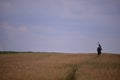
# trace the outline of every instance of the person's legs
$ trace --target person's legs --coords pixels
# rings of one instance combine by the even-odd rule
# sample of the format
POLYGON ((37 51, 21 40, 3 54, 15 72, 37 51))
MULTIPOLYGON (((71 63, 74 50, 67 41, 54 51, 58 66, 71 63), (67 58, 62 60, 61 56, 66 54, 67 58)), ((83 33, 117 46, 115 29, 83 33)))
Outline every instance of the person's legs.
POLYGON ((102 53, 100 52, 102 51, 98 50, 98 56, 102 53))

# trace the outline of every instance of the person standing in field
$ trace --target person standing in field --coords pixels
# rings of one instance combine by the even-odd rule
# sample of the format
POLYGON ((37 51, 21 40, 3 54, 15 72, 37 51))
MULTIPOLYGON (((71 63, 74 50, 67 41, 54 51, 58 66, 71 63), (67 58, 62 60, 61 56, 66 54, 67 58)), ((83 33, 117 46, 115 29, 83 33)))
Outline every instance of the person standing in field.
POLYGON ((98 42, 97 53, 98 51, 98 56, 101 54, 102 48, 99 42, 98 42))

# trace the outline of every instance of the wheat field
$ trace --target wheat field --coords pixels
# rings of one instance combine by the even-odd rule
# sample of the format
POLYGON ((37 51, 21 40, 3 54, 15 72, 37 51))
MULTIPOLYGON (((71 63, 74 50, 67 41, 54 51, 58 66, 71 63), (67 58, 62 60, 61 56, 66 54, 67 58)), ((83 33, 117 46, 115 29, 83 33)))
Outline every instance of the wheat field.
POLYGON ((120 80, 120 55, 118 54, 103 54, 98 57, 97 54, 72 54, 54 53, 23 53, 15 54, 9 53, 11 54, 0 54, 0 80, 120 80))

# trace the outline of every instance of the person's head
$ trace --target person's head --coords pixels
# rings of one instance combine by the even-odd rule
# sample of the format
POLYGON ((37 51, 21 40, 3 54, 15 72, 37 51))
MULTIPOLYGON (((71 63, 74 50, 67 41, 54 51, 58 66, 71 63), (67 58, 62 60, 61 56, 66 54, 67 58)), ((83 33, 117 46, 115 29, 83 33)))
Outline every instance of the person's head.
POLYGON ((100 47, 101 47, 100 43, 99 46, 100 47))

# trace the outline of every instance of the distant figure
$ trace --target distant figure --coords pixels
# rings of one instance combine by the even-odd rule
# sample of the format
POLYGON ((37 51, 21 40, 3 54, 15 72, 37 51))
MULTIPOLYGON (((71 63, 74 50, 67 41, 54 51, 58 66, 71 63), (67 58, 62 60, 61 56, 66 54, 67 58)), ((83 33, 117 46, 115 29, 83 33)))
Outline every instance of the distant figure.
POLYGON ((102 48, 99 42, 98 42, 97 53, 98 51, 98 56, 101 54, 102 48))

